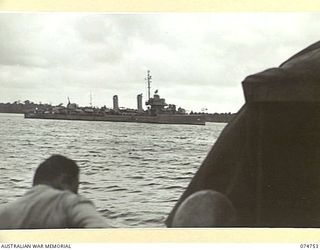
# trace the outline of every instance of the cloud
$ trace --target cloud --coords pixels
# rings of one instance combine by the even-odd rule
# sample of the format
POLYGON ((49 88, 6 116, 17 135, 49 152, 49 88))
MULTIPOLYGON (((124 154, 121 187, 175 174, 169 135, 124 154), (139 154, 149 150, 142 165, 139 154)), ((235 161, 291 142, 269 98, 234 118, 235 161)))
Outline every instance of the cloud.
POLYGON ((136 107, 136 94, 143 93, 146 97, 146 87, 145 76, 147 70, 151 70, 153 77, 152 90, 159 89, 159 93, 170 103, 175 103, 189 110, 200 111, 204 106, 211 112, 237 111, 244 102, 241 86, 241 82, 246 76, 280 64, 295 53, 317 40, 320 15, 316 13, 191 13, 179 14, 175 13, 153 14, 101 14, 79 13, 1 13, 0 18, 0 56, 0 100, 13 101, 17 98, 22 99, 36 99, 56 103, 65 102, 66 96, 70 97, 81 105, 88 105, 90 91, 93 91, 94 103, 99 106, 106 104, 112 105, 112 95, 118 94, 122 106, 136 107))

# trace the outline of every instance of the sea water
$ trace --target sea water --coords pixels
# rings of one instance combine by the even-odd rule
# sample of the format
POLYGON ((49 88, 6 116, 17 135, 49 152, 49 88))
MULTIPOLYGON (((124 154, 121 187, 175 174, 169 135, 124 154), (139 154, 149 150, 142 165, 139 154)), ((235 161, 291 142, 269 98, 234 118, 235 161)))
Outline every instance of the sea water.
POLYGON ((135 227, 164 227, 164 221, 171 210, 187 186, 226 124, 222 123, 208 123, 204 126, 105 122, 26 119, 20 114, 4 114, 0 115, 0 206, 13 200, 22 195, 30 188, 35 169, 41 162, 53 154, 61 154, 75 160, 80 167, 80 194, 92 200, 97 208, 113 226, 122 228, 135 227))

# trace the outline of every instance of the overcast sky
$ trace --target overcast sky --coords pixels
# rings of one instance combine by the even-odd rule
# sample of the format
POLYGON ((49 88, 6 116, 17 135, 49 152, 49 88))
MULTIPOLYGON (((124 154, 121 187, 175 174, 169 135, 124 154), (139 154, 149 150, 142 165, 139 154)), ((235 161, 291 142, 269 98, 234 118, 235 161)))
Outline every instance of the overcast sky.
POLYGON ((145 102, 147 96, 146 73, 150 69, 153 79, 151 93, 158 89, 161 97, 165 98, 167 103, 175 104, 188 110, 199 111, 205 107, 210 112, 236 112, 244 103, 241 81, 248 75, 253 74, 271 67, 275 67, 300 50, 319 40, 320 14, 294 13, 227 13, 193 14, 109 14, 60 13, 56 14, 44 13, 40 14, 0 13, 0 102, 8 102, 28 100, 56 105, 60 103, 67 104, 67 97, 82 106, 89 105, 91 91, 94 106, 103 106, 112 107, 112 96, 117 94, 119 98, 119 106, 136 108, 136 95, 142 93, 145 102))

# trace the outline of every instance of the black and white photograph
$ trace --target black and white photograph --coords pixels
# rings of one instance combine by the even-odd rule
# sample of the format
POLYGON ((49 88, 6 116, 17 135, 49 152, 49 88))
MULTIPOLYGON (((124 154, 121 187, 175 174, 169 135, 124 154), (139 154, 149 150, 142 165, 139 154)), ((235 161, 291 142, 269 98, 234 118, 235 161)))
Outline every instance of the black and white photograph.
POLYGON ((320 228, 320 178, 320 38, 319 34, 320 12, 291 12, 140 13, 47 12, 0 12, 0 229, 141 228, 320 228))

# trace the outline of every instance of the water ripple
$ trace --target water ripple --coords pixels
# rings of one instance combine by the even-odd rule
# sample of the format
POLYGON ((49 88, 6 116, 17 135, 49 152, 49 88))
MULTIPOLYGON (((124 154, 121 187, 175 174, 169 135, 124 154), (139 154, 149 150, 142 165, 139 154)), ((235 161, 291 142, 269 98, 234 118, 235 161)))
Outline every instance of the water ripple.
POLYGON ((6 114, 0 114, 0 163, 1 174, 0 181, 0 204, 5 204, 17 198, 27 191, 31 184, 34 171, 41 161, 53 154, 62 154, 76 160, 81 169, 80 174, 80 193, 93 201, 97 208, 115 227, 163 227, 165 218, 185 189, 225 125, 210 123, 205 126, 124 123, 77 121, 49 120, 38 120, 24 119, 22 115, 6 114))

